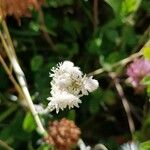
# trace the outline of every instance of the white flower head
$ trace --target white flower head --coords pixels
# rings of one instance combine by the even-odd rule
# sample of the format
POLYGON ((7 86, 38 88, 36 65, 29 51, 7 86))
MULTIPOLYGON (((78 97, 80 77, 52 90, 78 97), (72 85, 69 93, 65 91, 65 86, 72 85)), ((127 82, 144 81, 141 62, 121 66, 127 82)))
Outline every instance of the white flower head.
POLYGON ((59 63, 57 66, 52 68, 52 73, 50 73, 50 77, 52 77, 51 86, 51 97, 48 98, 50 101, 48 105, 48 108, 51 110, 56 109, 57 114, 59 111, 59 109, 63 109, 62 110, 68 106, 69 108, 69 109, 74 107, 74 106, 78 107, 78 103, 81 103, 80 97, 84 95, 88 95, 89 92, 92 92, 97 89, 99 85, 97 80, 93 79, 91 78, 93 77, 88 77, 82 73, 79 67, 74 66, 74 65, 72 62, 68 61, 64 61, 63 63, 59 63))

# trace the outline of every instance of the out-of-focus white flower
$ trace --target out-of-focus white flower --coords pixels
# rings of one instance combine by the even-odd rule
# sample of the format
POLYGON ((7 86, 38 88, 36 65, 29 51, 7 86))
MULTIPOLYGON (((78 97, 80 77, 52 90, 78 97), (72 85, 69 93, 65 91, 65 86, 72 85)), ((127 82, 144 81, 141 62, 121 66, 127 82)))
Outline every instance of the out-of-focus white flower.
POLYGON ((92 150, 109 150, 105 147, 106 146, 100 143, 98 144, 96 144, 92 150))
POLYGON ((52 77, 51 86, 51 93, 50 91, 51 97, 48 98, 50 101, 48 105, 48 108, 51 110, 56 109, 57 114, 59 111, 59 109, 63 109, 62 110, 68 106, 69 108, 73 108, 74 106, 78 107, 78 103, 81 103, 80 97, 84 95, 88 95, 89 92, 92 92, 97 89, 99 85, 97 80, 93 79, 91 78, 93 77, 88 77, 82 73, 79 67, 74 66, 74 65, 72 62, 68 61, 64 61, 63 63, 59 63, 57 66, 52 68, 52 73, 50 73, 50 77, 52 77))
POLYGON ((34 104, 34 106, 36 110, 39 114, 42 114, 44 111, 44 107, 40 104, 34 104))
POLYGON ((77 144, 80 149, 81 150, 91 150, 91 147, 90 146, 86 146, 82 139, 79 139, 77 144))
POLYGON ((121 150, 138 150, 138 144, 135 142, 129 142, 127 143, 126 143, 121 146, 121 150))

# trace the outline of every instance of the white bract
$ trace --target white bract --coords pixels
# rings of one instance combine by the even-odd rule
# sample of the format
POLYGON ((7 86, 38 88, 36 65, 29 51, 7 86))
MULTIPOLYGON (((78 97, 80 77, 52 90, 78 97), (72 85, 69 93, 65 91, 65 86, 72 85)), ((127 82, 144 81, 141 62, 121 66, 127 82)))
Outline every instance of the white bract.
POLYGON ((55 108, 57 113, 58 113, 60 108, 62 110, 68 106, 70 108, 68 109, 75 107, 73 106, 79 107, 79 105, 77 104, 81 103, 80 97, 81 97, 84 95, 88 95, 89 92, 92 92, 97 89, 99 85, 97 80, 93 79, 91 75, 91 77, 88 77, 82 73, 79 67, 74 66, 74 65, 72 62, 68 61, 64 61, 63 63, 59 63, 56 67, 54 67, 51 69, 52 73, 50 73, 50 77, 52 77, 51 86, 51 93, 50 91, 51 97, 48 97, 48 100, 50 100, 48 107, 49 110, 54 110, 55 108))

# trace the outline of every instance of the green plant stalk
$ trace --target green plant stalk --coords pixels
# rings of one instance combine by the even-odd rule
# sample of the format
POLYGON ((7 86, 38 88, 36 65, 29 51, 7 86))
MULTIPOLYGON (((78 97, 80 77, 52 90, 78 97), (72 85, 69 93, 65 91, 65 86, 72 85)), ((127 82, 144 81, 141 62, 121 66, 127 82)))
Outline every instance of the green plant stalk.
POLYGON ((5 21, 6 20, 2 20, 2 26, 6 35, 6 41, 8 41, 8 43, 6 44, 10 45, 13 50, 14 51, 12 51, 14 56, 17 58, 16 54, 15 53, 15 49, 13 43, 11 39, 11 37, 9 33, 9 31, 7 27, 7 25, 5 21))
POLYGON ((36 111, 34 107, 34 105, 32 101, 31 96, 28 89, 26 81, 25 76, 18 62, 17 57, 15 53, 15 49, 14 49, 12 41, 8 30, 7 25, 5 22, 6 21, 3 21, 2 26, 3 29, 6 37, 6 41, 4 38, 4 37, 0 31, 0 34, 1 40, 7 55, 8 55, 8 57, 11 63, 14 70, 19 83, 21 88, 22 88, 23 94, 24 92, 25 100, 26 100, 32 114, 34 118, 38 128, 37 128, 40 133, 40 134, 45 135, 46 135, 46 132, 42 124, 37 112, 36 111))
POLYGON ((12 107, 12 105, 10 108, 0 115, 0 122, 2 122, 4 120, 17 109, 17 108, 16 104, 15 106, 12 107))
POLYGON ((0 141, 0 147, 4 148, 6 150, 15 150, 11 147, 5 142, 1 140, 0 141))
MULTIPOLYGON (((143 48, 145 47, 149 47, 150 45, 150 38, 146 43, 141 49, 139 52, 135 53, 124 59, 122 59, 122 60, 115 63, 111 65, 111 69, 112 69, 120 65, 120 66, 124 66, 135 59, 143 55, 143 48)), ((101 69, 98 69, 88 74, 89 76, 93 76, 98 75, 106 71, 104 68, 99 68, 101 69)))
POLYGON ((122 86, 121 85, 119 82, 119 80, 118 82, 116 78, 115 82, 115 86, 119 96, 120 96, 120 97, 122 101, 123 106, 126 113, 129 126, 130 131, 133 139, 133 136, 134 138, 133 134, 135 131, 135 127, 134 122, 132 118, 130 107, 126 97, 125 97, 122 86))
MULTIPOLYGON (((21 97, 22 98, 24 98, 24 94, 23 94, 22 90, 13 76, 7 65, 3 59, 1 55, 0 56, 0 61, 4 69, 8 75, 9 78, 13 84, 15 88, 21 97)), ((0 34, 1 34, 1 33, 0 32, 0 34)))

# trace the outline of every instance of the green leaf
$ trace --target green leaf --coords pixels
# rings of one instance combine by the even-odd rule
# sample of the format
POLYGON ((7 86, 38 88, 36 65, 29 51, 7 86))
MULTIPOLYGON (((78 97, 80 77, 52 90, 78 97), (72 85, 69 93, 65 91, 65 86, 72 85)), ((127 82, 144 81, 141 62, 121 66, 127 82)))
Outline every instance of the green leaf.
POLYGON ((107 59, 106 59, 108 63, 111 63, 109 64, 114 63, 118 61, 121 60, 121 56, 122 57, 119 52, 113 52, 109 54, 107 59))
POLYGON ((67 119, 71 120, 75 120, 76 115, 75 110, 71 110, 68 112, 67 119))
POLYGON ((38 32, 39 30, 39 24, 33 21, 31 21, 29 25, 29 26, 33 31, 38 32))
POLYGON ((43 144, 37 149, 40 150, 54 150, 54 146, 53 146, 49 144, 43 144))
POLYGON ((110 71, 112 67, 110 63, 106 62, 105 58, 103 57, 105 56, 100 56, 99 60, 100 62, 100 63, 105 70, 110 71))
POLYGON ((36 130, 36 125, 33 117, 31 113, 29 112, 28 112, 25 117, 24 121, 23 122, 23 129, 28 132, 32 132, 35 128, 36 130))
POLYGON ((125 16, 129 14, 130 13, 134 12, 138 9, 141 2, 141 0, 123 0, 122 4, 122 8, 121 12, 122 16, 125 16))
POLYGON ((147 94, 150 98, 150 85, 148 86, 147 87, 147 94))
POLYGON ((91 114, 95 114, 98 113, 99 109, 100 111, 100 106, 101 94, 100 90, 96 90, 92 95, 92 98, 90 100, 89 110, 91 114))
POLYGON ((117 15, 120 11, 120 9, 122 4, 122 0, 105 0, 105 2, 109 4, 112 8, 115 14, 117 15))
POLYGON ((127 16, 128 14, 134 12, 139 8, 141 1, 142 0, 105 0, 112 8, 116 16, 120 15, 120 16, 123 20, 123 17, 127 16))
POLYGON ((110 90, 105 90, 103 93, 103 98, 102 98, 106 104, 111 105, 115 104, 116 101, 114 92, 110 90))
POLYGON ((88 41, 87 47, 86 47, 89 53, 94 54, 98 54, 98 56, 101 52, 101 48, 102 40, 103 35, 101 34, 97 37, 95 37, 88 41))
POLYGON ((10 145, 14 140, 16 144, 19 143, 19 140, 28 140, 30 138, 30 134, 26 132, 22 129, 22 124, 24 117, 23 113, 19 110, 16 114, 8 124, 9 125, 6 125, 4 129, 0 131, 0 139, 4 140, 4 141, 6 140, 10 142, 10 145))
POLYGON ((145 58, 150 60, 150 47, 144 47, 143 50, 143 54, 145 58))
POLYGON ((91 113, 92 114, 96 114, 99 110, 100 106, 98 102, 99 101, 94 100, 92 101, 91 99, 89 109, 91 113))
POLYGON ((150 140, 145 142, 144 142, 140 144, 139 150, 150 150, 150 140))
POLYGON ((31 69, 34 71, 38 71, 42 65, 43 63, 43 57, 41 55, 37 55, 33 57, 31 61, 31 69))
POLYGON ((141 82, 143 85, 150 85, 150 76, 147 76, 143 78, 141 82))
POLYGON ((113 30, 108 30, 106 33, 106 35, 109 41, 114 42, 114 44, 117 40, 118 38, 119 40, 119 36, 117 30, 111 29, 113 30))
POLYGON ((146 139, 150 139, 150 118, 148 114, 147 116, 144 120, 142 127, 142 134, 146 139))
POLYGON ((58 0, 47 0, 47 3, 51 6, 56 8, 59 7, 66 5, 70 5, 73 4, 73 0, 62 0, 64 1, 58 0))
MULTIPOLYGON (((48 13, 48 15, 46 12, 45 17, 45 22, 46 26, 48 29, 52 29, 56 27, 57 27, 58 23, 58 21, 55 17, 48 13)), ((53 32, 54 32, 54 31, 53 30, 53 32)))

